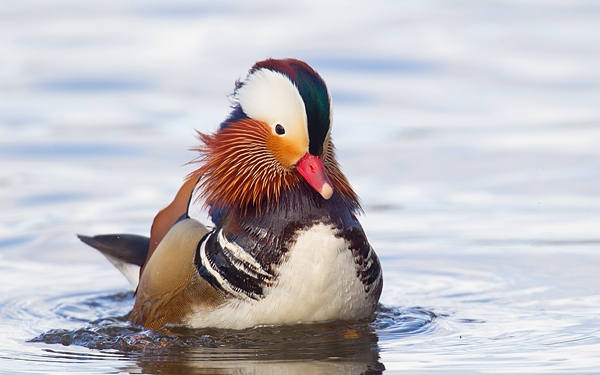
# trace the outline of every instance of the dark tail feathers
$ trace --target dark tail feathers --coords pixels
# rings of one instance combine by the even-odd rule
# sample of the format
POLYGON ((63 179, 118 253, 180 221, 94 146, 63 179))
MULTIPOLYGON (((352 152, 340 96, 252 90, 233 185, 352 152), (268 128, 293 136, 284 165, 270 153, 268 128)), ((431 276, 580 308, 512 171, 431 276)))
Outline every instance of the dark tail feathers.
POLYGON ((98 250, 103 254, 114 258, 125 263, 137 265, 141 267, 144 265, 148 252, 150 241, 148 237, 130 234, 111 234, 107 235, 97 235, 92 237, 81 235, 77 235, 80 240, 90 246, 98 250))

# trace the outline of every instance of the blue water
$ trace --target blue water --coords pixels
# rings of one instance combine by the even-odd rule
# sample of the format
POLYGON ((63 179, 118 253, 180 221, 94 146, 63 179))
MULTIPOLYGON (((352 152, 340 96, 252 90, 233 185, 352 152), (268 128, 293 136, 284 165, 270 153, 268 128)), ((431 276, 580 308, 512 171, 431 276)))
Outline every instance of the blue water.
POLYGON ((61 0, 48 3, 2 2, 0 14, 0 373, 198 373, 348 374, 373 373, 600 373, 600 50, 600 7, 595 1, 331 2, 201 2, 175 1, 87 3, 61 0), (193 330, 143 331, 124 320, 134 301, 127 281, 101 256, 79 242, 74 235, 123 232, 147 234, 153 215, 173 198, 195 155, 187 149, 196 144, 195 130, 212 131, 227 116, 234 83, 256 61, 272 56, 302 58, 318 70, 330 87, 335 107, 333 134, 341 166, 363 201, 363 225, 382 262, 385 283, 380 307, 371 322, 343 322, 291 327, 260 327, 243 331, 193 330))

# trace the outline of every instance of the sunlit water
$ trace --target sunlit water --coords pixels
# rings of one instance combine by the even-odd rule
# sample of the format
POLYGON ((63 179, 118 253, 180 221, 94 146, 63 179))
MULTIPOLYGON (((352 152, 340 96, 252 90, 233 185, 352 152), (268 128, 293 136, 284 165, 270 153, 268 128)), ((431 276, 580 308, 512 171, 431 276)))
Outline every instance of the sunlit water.
POLYGON ((2 2, 0 14, 0 373, 183 373, 362 374, 443 371, 451 373, 600 373, 600 8, 594 1, 518 2, 326 2, 285 3, 181 2, 2 2), (240 331, 174 329, 147 332, 126 322, 134 297, 125 279, 101 256, 78 241, 74 235, 123 232, 147 234, 153 215, 172 199, 194 156, 186 149, 196 143, 193 130, 212 131, 228 112, 227 93, 254 62, 269 56, 302 58, 315 67, 329 84, 335 104, 334 138, 342 166, 361 197, 366 215, 360 219, 383 264, 385 284, 380 307, 370 321, 256 328, 240 331))

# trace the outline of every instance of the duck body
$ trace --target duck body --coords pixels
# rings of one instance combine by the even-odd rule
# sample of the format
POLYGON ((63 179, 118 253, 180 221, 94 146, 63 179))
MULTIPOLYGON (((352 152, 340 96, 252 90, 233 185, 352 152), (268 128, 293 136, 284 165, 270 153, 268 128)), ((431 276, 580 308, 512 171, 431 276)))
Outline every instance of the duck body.
MULTIPOLYGON (((158 328, 168 325, 241 329, 258 325, 289 324, 335 320, 359 320, 368 318, 377 306, 383 283, 380 263, 357 218, 361 211, 357 197, 339 168, 330 138, 331 118, 331 99, 322 79, 306 64, 298 60, 269 60, 255 64, 244 82, 238 82, 236 92, 237 101, 229 117, 213 135, 199 134, 200 168, 188 176, 173 202, 155 217, 149 241, 141 237, 137 249, 147 250, 145 256, 138 254, 135 258, 141 269, 136 298, 130 321, 148 328, 158 328), (205 200, 213 226, 209 228, 187 215, 193 191, 205 200)), ((119 268, 119 251, 127 255, 121 263, 131 263, 131 235, 119 244, 118 235, 92 237, 79 236, 83 241, 100 250, 119 268)))

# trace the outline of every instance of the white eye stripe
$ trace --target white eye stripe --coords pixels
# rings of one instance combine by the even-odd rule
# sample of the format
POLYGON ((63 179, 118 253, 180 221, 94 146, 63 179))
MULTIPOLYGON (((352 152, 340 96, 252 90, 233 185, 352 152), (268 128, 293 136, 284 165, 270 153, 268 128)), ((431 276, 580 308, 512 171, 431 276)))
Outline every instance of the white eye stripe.
POLYGON ((284 128, 286 134, 297 134, 304 133, 308 137, 307 119, 304 103, 295 85, 284 74, 266 69, 260 69, 249 75, 242 85, 236 92, 237 99, 243 111, 248 117, 266 123, 275 129, 278 123, 284 128))

